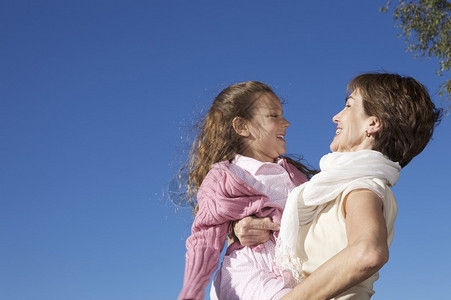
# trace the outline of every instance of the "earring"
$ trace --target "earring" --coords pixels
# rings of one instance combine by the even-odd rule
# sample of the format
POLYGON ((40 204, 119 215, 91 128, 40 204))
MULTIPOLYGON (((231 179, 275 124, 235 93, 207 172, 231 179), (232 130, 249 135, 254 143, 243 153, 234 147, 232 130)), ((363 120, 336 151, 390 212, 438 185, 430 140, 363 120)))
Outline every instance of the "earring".
POLYGON ((366 129, 365 132, 365 133, 367 137, 370 137, 371 136, 367 131, 366 129))

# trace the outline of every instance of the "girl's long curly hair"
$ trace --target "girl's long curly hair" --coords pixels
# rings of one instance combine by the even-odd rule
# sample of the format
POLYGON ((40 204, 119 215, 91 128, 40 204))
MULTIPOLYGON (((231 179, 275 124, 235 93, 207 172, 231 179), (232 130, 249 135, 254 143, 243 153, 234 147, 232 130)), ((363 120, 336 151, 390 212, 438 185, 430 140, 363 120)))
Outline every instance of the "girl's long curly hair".
MULTIPOLYGON (((229 86, 220 92, 211 106, 205 117, 201 119, 197 125, 199 133, 195 139, 188 157, 188 163, 178 171, 178 176, 179 182, 186 181, 186 192, 183 192, 181 201, 190 203, 194 208, 194 213, 197 213, 197 207, 196 194, 202 182, 214 163, 227 160, 231 161, 236 155, 243 152, 244 143, 242 137, 236 133, 231 123, 235 117, 239 117, 246 121, 250 121, 253 115, 254 105, 259 96, 265 93, 275 94, 269 86, 260 82, 254 81, 248 81, 229 86), (182 174, 188 174, 187 178, 183 178, 182 174)), ((294 159, 287 158, 287 160, 308 176, 312 175, 316 172, 308 168, 298 161, 294 159)))

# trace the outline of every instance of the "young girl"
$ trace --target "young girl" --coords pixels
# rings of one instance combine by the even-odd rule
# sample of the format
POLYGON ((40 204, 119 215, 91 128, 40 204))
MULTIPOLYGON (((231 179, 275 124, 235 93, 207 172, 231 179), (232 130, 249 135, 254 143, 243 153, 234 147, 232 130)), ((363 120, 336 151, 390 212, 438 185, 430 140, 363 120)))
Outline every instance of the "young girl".
MULTIPOLYGON (((274 222, 279 223, 288 193, 295 187, 306 181, 313 172, 299 162, 286 158, 280 158, 286 151, 284 139, 289 123, 283 116, 281 102, 269 86, 259 82, 250 81, 229 86, 217 96, 206 116, 201 122, 199 134, 194 142, 188 166, 188 184, 187 197, 192 203, 196 192, 198 202, 195 208, 196 215, 192 228, 192 233, 185 243, 187 248, 184 284, 178 299, 203 299, 206 286, 216 268, 232 222, 251 215, 258 217, 271 217, 274 222)), ((212 299, 278 299, 289 291, 290 275, 280 273, 273 263, 275 241, 271 240, 254 248, 244 247, 238 242, 231 244, 227 251, 221 268, 218 272, 213 284, 211 295, 212 299)))

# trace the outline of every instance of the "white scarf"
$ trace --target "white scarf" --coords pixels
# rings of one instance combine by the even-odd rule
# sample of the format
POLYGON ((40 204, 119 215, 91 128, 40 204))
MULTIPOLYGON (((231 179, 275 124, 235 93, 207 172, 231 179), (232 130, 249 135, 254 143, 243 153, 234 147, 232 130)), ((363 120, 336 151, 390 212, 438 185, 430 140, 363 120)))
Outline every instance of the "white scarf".
POLYGON ((350 184, 354 181, 369 178, 378 178, 386 182, 388 185, 393 186, 399 178, 401 168, 399 164, 388 159, 382 153, 372 150, 362 150, 354 152, 338 152, 330 153, 322 157, 320 161, 320 166, 321 172, 312 177, 310 181, 293 189, 288 198, 286 203, 281 222, 281 226, 276 247, 276 263, 283 269, 291 270, 297 282, 301 280, 302 262, 300 258, 296 256, 296 249, 299 226, 310 223, 327 205, 330 201, 335 200, 338 195, 350 184))

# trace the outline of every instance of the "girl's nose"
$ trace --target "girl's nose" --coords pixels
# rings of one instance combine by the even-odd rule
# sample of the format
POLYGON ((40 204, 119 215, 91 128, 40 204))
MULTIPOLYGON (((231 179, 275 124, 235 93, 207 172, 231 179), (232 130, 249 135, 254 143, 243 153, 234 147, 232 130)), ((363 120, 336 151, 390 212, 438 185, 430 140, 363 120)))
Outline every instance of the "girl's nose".
POLYGON ((282 125, 283 123, 283 127, 288 128, 290 125, 289 121, 288 121, 284 116, 283 121, 282 125))

